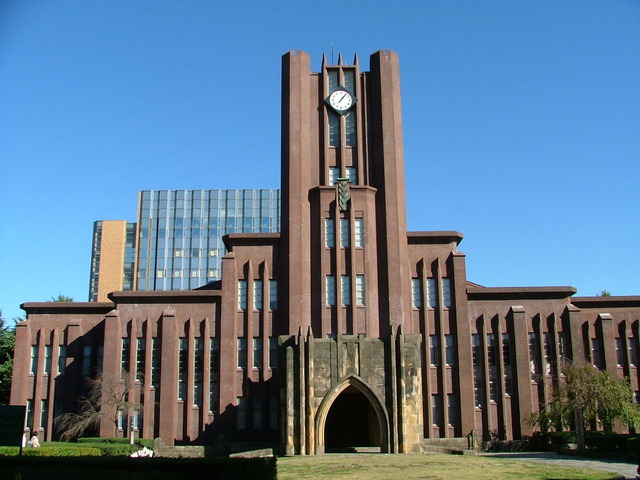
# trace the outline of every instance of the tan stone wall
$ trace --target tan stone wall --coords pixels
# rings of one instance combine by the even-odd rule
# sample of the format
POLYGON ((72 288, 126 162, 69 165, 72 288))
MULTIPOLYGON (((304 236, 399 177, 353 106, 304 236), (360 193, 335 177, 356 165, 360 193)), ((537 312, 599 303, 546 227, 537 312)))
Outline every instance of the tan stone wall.
POLYGON ((108 301, 107 294, 113 291, 122 291, 124 267, 124 255, 126 236, 126 226, 127 222, 123 220, 116 220, 114 221, 103 221, 100 251, 100 261, 98 287, 98 302, 108 301))

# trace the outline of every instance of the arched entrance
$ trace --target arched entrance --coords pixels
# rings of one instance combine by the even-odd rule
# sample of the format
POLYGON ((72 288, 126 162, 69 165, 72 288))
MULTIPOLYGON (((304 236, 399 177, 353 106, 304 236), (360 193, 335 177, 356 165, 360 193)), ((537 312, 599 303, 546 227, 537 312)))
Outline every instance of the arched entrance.
POLYGON ((388 418, 380 398, 361 380, 356 377, 350 377, 326 395, 320 407, 316 418, 317 438, 316 449, 317 453, 328 452, 352 452, 360 450, 389 452, 388 425, 388 418))

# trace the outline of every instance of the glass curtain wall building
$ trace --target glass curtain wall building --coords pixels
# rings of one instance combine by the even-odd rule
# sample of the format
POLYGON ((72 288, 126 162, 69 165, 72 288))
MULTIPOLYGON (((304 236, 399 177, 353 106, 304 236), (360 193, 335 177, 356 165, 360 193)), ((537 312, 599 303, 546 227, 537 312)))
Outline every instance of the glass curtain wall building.
POLYGON ((280 189, 248 189, 244 190, 147 190, 140 192, 138 222, 139 227, 137 254, 136 290, 179 290, 194 289, 221 278, 222 258, 226 252, 222 239, 227 233, 263 233, 280 231, 280 189))

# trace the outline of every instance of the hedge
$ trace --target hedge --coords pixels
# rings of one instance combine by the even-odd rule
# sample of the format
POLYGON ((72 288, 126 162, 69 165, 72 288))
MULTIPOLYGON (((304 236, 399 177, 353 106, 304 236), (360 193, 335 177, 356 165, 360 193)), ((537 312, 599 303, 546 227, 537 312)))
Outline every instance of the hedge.
POLYGON ((196 478, 206 478, 210 480, 236 480, 244 478, 259 480, 276 480, 277 475, 276 457, 252 458, 182 459, 160 458, 137 458, 121 457, 117 458, 93 457, 76 458, 44 457, 5 457, 0 464, 0 478, 28 480, 85 480, 89 477, 93 480, 154 480, 158 478, 169 480, 192 480, 196 478))

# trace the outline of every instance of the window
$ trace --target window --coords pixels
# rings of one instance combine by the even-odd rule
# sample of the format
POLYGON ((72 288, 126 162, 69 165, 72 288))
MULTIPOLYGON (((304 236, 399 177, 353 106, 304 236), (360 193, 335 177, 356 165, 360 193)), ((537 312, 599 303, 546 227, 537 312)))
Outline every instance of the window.
POLYGON ((58 368, 58 374, 62 375, 65 373, 66 369, 66 346, 63 345, 59 347, 58 368))
POLYGON ((365 305, 365 280, 364 275, 356 275, 356 305, 361 306, 365 305))
POLYGON ((482 387, 483 383, 483 377, 482 373, 483 369, 481 338, 479 334, 473 334, 472 339, 472 352, 474 375, 474 398, 476 407, 482 407, 483 401, 484 391, 482 387))
POLYGON ((278 341, 277 337, 269 337, 269 368, 273 369, 277 368, 278 352, 278 341))
POLYGON ((560 361, 563 362, 567 360, 567 356, 566 351, 567 351, 566 344, 566 337, 564 332, 558 332, 558 344, 560 361))
POLYGON ((247 306, 247 280, 238 280, 238 309, 242 310, 246 310, 247 306))
POLYGON ((338 147, 340 140, 340 135, 339 128, 340 120, 338 116, 334 112, 330 111, 328 112, 329 122, 329 145, 332 147, 338 147))
POLYGON ((442 425, 442 409, 441 396, 438 394, 432 394, 432 414, 433 420, 432 418, 433 425, 438 426, 442 425))
POLYGON ((349 248, 349 219, 345 218, 340 218, 340 248, 349 248))
POLYGON ((92 345, 84 345, 83 348, 82 372, 83 375, 89 375, 91 371, 92 345))
POLYGON ((329 185, 333 186, 337 181, 340 176, 340 171, 338 167, 329 167, 329 185))
POLYGON ((219 409, 218 405, 219 401, 219 375, 218 371, 219 361, 219 342, 218 338, 210 338, 210 386, 209 395, 210 411, 214 413, 218 413, 219 409))
POLYGON ((262 429, 262 411, 260 399, 256 397, 253 397, 252 402, 252 426, 254 430, 262 429))
POLYGON ((237 397, 236 423, 236 428, 242 430, 246 428, 246 403, 245 398, 241 397, 237 397))
POLYGON ((621 338, 615 338, 615 345, 616 355, 617 365, 621 367, 625 366, 624 353, 623 339, 621 338))
POLYGON ((541 371, 539 363, 537 347, 537 341, 535 333, 529 333, 529 357, 530 365, 531 381, 538 381, 540 372, 541 371))
POLYGON ((351 292, 350 277, 345 275, 341 276, 341 290, 342 304, 346 306, 351 305, 351 292))
POLYGON ((428 303, 428 307, 435 308, 437 305, 437 297, 436 282, 434 278, 427 278, 428 303))
POLYGON ((263 306, 263 284, 262 280, 254 280, 253 285, 253 302, 255 310, 261 310, 263 306))
POLYGON ((40 429, 46 430, 45 429, 47 428, 48 412, 48 404, 47 400, 42 400, 41 403, 41 412, 40 425, 40 429))
POLYGON ((448 278, 442 278, 442 285, 443 303, 444 307, 450 308, 452 305, 451 291, 450 284, 450 279, 448 278))
POLYGON ((122 338, 121 349, 121 372, 124 376, 124 374, 130 371, 130 342, 129 338, 122 338))
POLYGON ((329 248, 333 248, 335 245, 335 235, 334 220, 331 218, 325 218, 325 247, 329 248))
POLYGON ((97 347, 96 364, 96 368, 98 372, 101 372, 103 369, 104 345, 98 345, 97 347))
POLYGON ((155 336, 152 340, 152 356, 151 383, 153 387, 158 388, 160 380, 160 361, 161 355, 160 344, 160 340, 155 336))
POLYGON ((325 284, 326 292, 326 304, 330 306, 335 306, 335 277, 331 275, 327 275, 325 284))
POLYGON ((355 185, 357 184, 357 170, 355 166, 347 166, 346 169, 346 175, 350 182, 355 185))
POLYGON ((548 375, 555 374, 555 360, 553 354, 552 336, 549 332, 545 332, 543 335, 544 359, 545 361, 545 373, 548 375))
POLYGON ((31 354, 30 373, 32 374, 36 374, 37 372, 38 356, 38 347, 37 345, 33 345, 32 347, 31 345, 31 354))
POLYGON ((508 395, 513 395, 513 382, 512 373, 511 358, 510 339, 508 334, 502 334, 502 355, 503 359, 505 387, 505 393, 508 395))
POLYGON ((354 237, 355 247, 360 248, 364 247, 364 218, 355 218, 354 228, 355 226, 354 237))
POLYGON ((277 303, 278 305, 277 299, 278 297, 277 280, 273 279, 269 280, 269 307, 271 311, 277 310, 277 303))
POLYGON ((32 429, 33 425, 33 401, 31 400, 27 400, 27 421, 26 426, 28 429, 32 429))
POLYGON ((600 369, 602 368, 602 364, 600 348, 600 343, 598 338, 591 338, 592 361, 593 365, 600 369))
POLYGON ((259 337, 254 337, 253 340, 253 367, 257 369, 262 368, 262 350, 263 352, 262 343, 262 339, 259 337))
POLYGON ((437 335, 429 335, 430 357, 430 364, 433 366, 437 366, 440 364, 439 359, 439 339, 437 335))
POLYGON ((188 356, 188 339, 183 337, 179 341, 179 358, 178 381, 178 399, 186 400, 187 390, 187 378, 188 356))
POLYGON ((457 401, 457 397, 453 394, 447 394, 447 399, 448 423, 448 424, 455 427, 458 423, 457 401))
POLYGON ((411 278, 412 286, 412 304, 414 308, 421 308, 422 304, 421 291, 420 278, 411 278))
POLYGON ((52 346, 50 345, 46 345, 45 348, 45 356, 44 373, 46 374, 50 374, 51 372, 52 350, 52 346))
POLYGON ((145 375, 145 368, 146 348, 145 339, 146 338, 142 337, 137 339, 137 344, 136 367, 136 372, 139 377, 145 375))
POLYGON ((240 369, 245 369, 247 365, 247 350, 246 339, 240 336, 237 340, 237 367, 240 369))
POLYGON ((268 427, 273 430, 277 429, 278 425, 278 397, 269 397, 269 412, 268 427))
POLYGON ((346 146, 351 147, 356 146, 356 114, 354 109, 345 115, 345 124, 346 142, 346 146))
POLYGON ((636 366, 638 364, 637 359, 637 342, 636 338, 633 336, 628 338, 628 342, 629 358, 630 365, 636 366))
POLYGON ((453 335, 447 334, 445 337, 445 352, 446 364, 450 366, 454 365, 455 361, 454 350, 454 342, 453 335))
POLYGON ((174 256, 177 257, 184 257, 184 250, 182 249, 175 249, 174 252, 174 256))
POLYGON ((194 405, 199 407, 202 406, 203 393, 204 361, 204 338, 199 337, 195 339, 194 383, 194 405))

